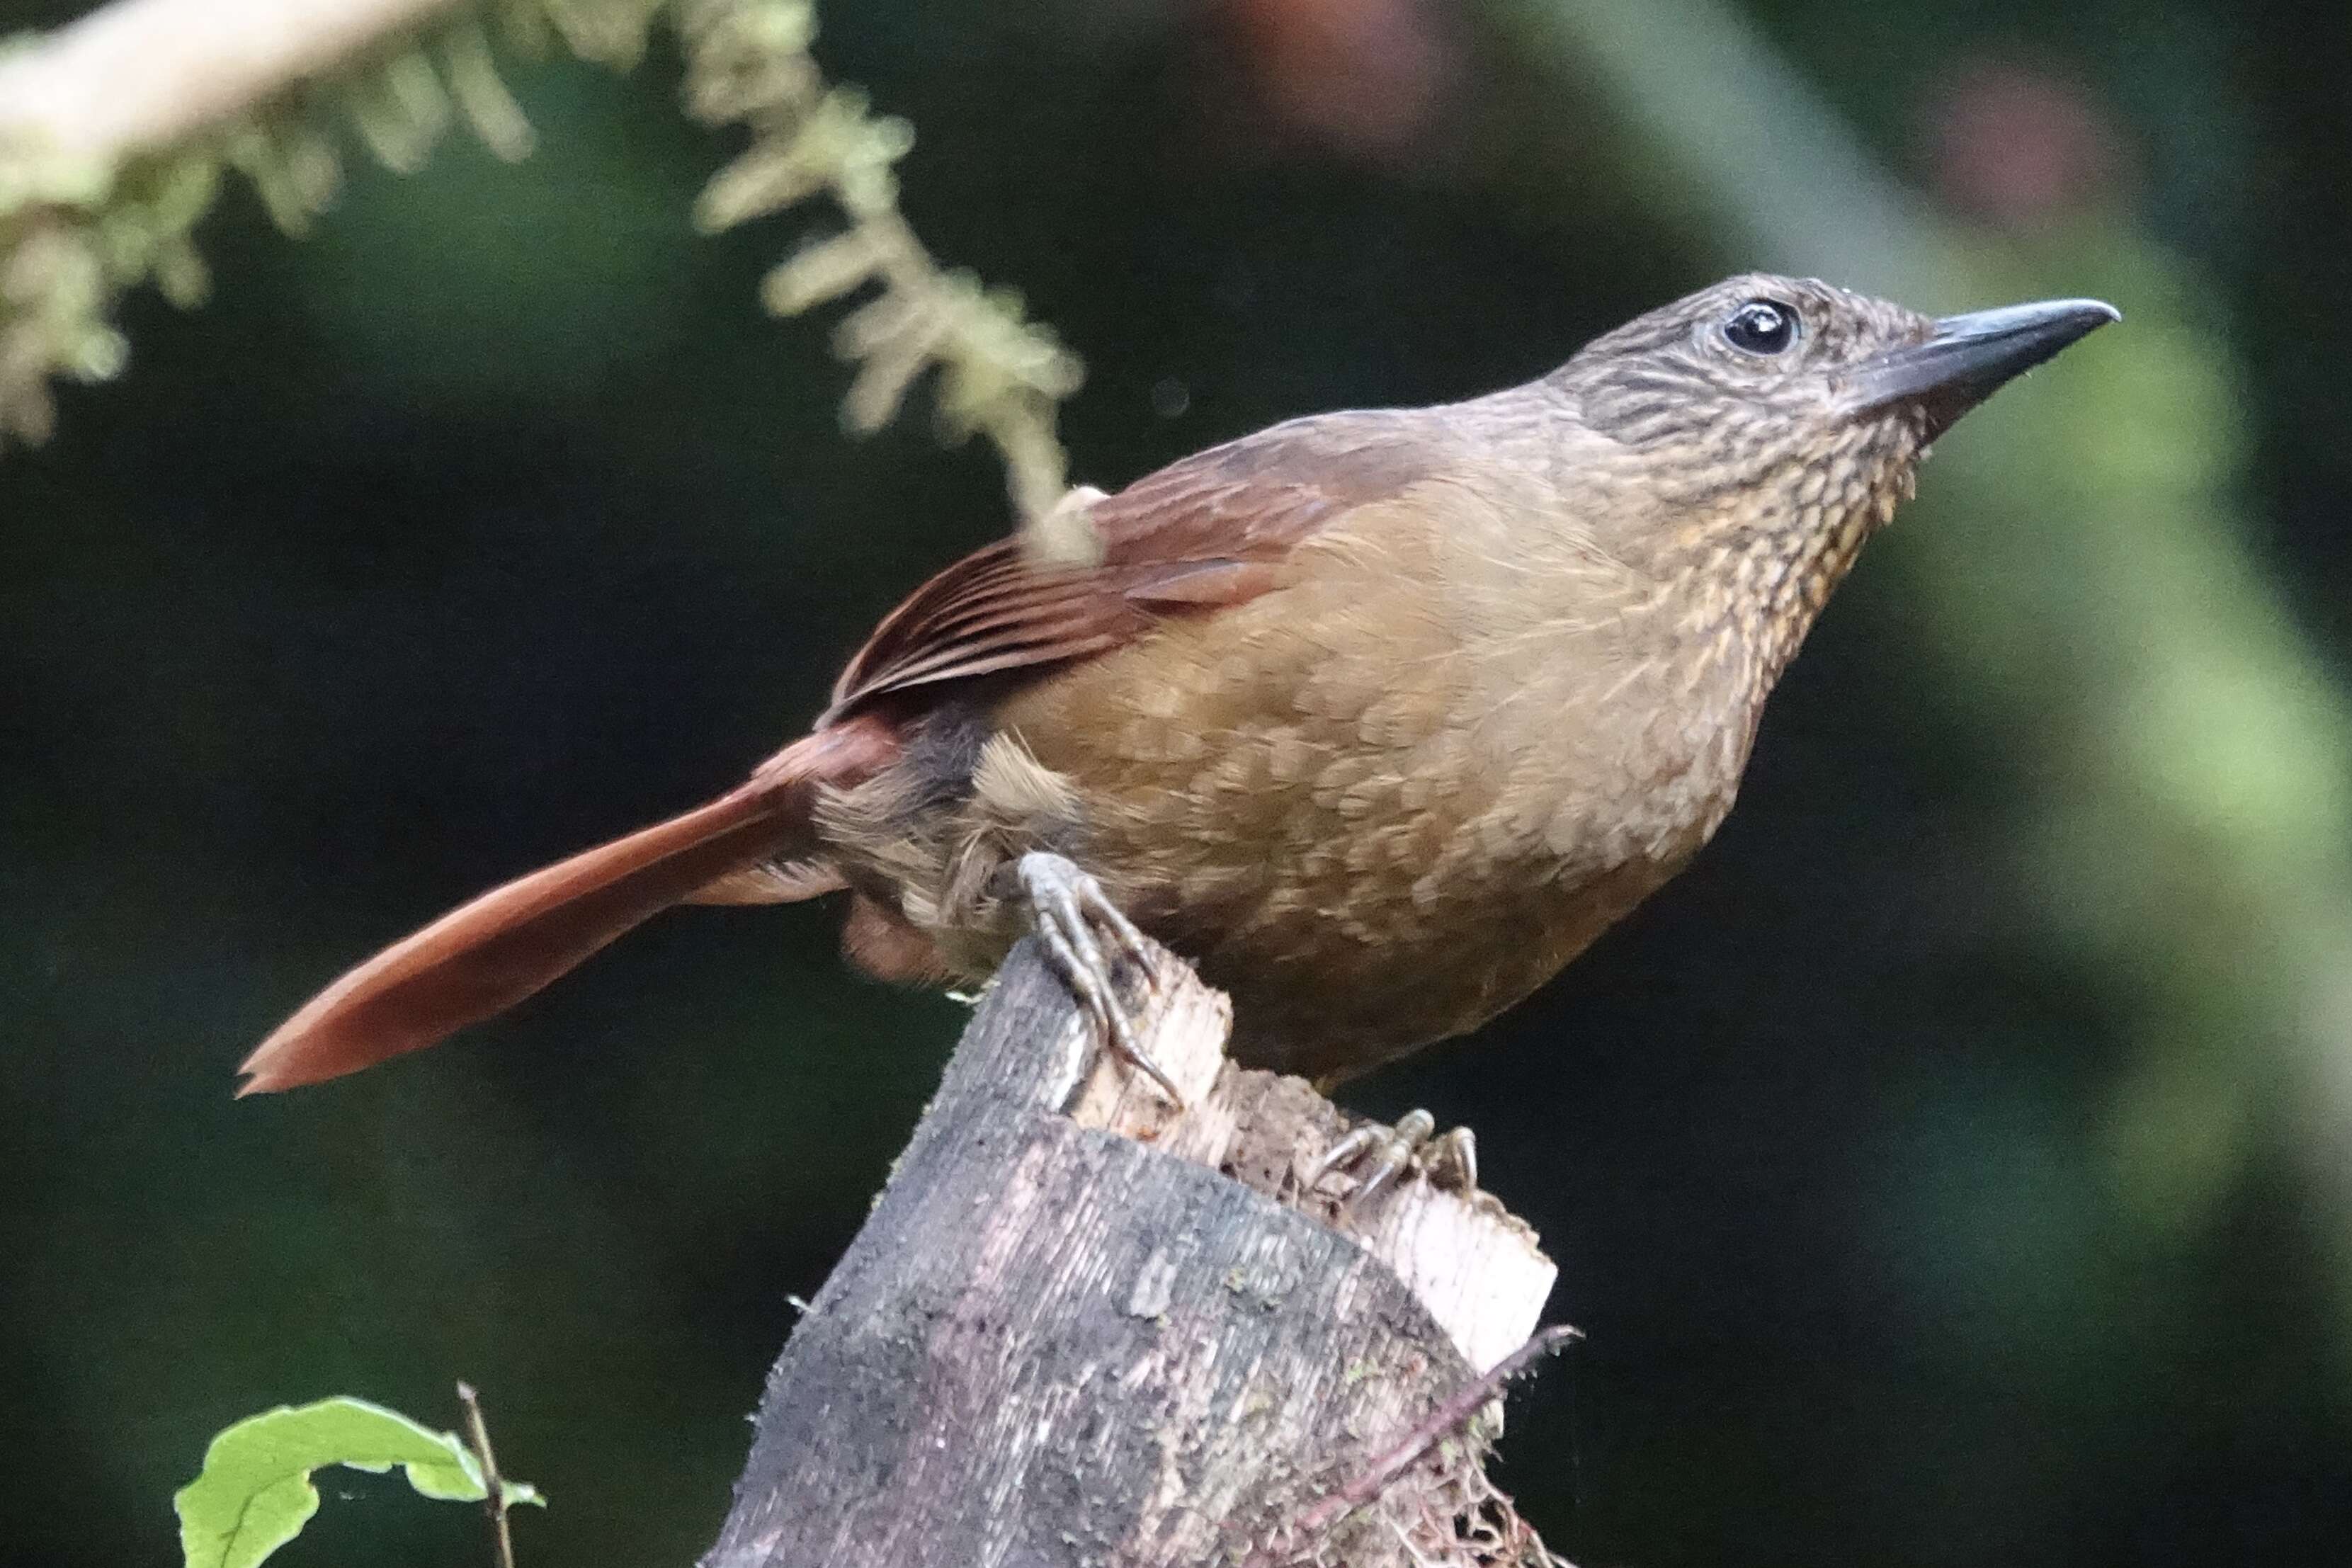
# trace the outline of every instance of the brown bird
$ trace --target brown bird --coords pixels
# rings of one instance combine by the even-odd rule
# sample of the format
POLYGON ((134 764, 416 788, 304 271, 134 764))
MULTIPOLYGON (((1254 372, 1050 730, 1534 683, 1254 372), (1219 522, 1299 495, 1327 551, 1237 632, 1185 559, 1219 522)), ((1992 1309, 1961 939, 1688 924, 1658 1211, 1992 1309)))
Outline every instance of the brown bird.
POLYGON ((1930 441, 2003 383, 2118 315, 2104 302, 2064 300, 1937 320, 1814 281, 1748 274, 1640 317, 1531 384, 1444 407, 1307 416, 1181 459, 1089 506, 1104 558, 1087 569, 1034 566, 1012 540, 980 550, 933 578, 884 620, 845 670, 814 730, 707 805, 499 887, 367 961, 296 1013, 245 1061, 243 1093, 317 1082, 427 1045, 520 1001, 656 911, 679 902, 783 902, 846 890, 848 956, 893 981, 971 981, 990 973, 1033 921, 1113 1041, 1129 1046, 1096 930, 1124 944, 1129 916, 1234 997, 1236 1058, 1332 1081, 1477 1026, 1533 991, 1687 862, 1729 811, 1767 695, 1865 540, 1909 495, 1930 441))

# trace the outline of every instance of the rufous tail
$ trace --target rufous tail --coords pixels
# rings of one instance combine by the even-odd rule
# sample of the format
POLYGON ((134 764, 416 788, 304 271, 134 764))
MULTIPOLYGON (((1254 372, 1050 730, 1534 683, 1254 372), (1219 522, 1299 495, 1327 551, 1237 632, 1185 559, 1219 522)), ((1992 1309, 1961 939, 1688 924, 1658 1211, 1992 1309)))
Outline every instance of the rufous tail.
POLYGON ((849 783, 872 772, 893 748, 877 725, 854 721, 813 733, 772 759, 744 785, 689 812, 570 858, 493 889, 376 954, 333 983, 280 1026, 242 1063, 239 1096, 321 1082, 429 1046, 534 994, 645 920, 734 872, 777 856, 804 853, 816 785, 849 783))

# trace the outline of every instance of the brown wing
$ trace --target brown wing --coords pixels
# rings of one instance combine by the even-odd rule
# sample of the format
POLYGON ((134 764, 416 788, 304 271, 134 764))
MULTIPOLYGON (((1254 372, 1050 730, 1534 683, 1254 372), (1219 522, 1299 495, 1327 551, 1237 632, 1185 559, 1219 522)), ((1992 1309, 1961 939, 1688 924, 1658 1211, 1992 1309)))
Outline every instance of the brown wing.
POLYGON ((1037 669, 1104 652, 1135 639, 1165 616, 1209 611, 1251 599, 1282 584, 1281 560, 1292 547, 1348 510, 1393 493, 1432 470, 1438 455, 1426 421, 1390 410, 1328 415, 1293 421, 1177 461, 1095 504, 1090 517, 1106 547, 1101 564, 1085 569, 1039 569, 1027 564, 1015 539, 989 545, 934 576, 885 618, 837 681, 825 723, 880 695, 1024 668, 1037 669))

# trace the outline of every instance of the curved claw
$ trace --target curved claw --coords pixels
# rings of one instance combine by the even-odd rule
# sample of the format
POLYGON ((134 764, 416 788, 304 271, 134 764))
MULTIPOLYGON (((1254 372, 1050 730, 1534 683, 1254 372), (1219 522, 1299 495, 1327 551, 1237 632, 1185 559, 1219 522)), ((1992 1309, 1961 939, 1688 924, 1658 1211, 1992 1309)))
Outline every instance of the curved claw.
POLYGON ((1457 1127, 1430 1142, 1419 1153, 1423 1174, 1441 1190, 1451 1191, 1468 1196, 1478 1192, 1478 1177, 1475 1135, 1469 1127, 1457 1127))
POLYGON ((1306 1174, 1306 1187, 1312 1192, 1335 1172, 1361 1169, 1354 1187, 1341 1202, 1349 1209, 1364 1202, 1409 1173, 1442 1190, 1468 1195, 1476 1193, 1475 1138, 1468 1128, 1457 1128, 1435 1137, 1435 1120, 1428 1111, 1415 1109, 1390 1127, 1372 1122, 1356 1128, 1336 1142, 1306 1174))
POLYGON ((1111 966, 1093 929, 1099 925, 1150 984, 1152 964, 1143 936, 1108 898, 1097 880, 1063 856, 1034 851, 1019 858, 1014 870, 1030 906, 1037 935, 1050 963, 1096 1024, 1108 1047, 1153 1081, 1180 1110, 1187 1103, 1171 1079, 1144 1052, 1118 997, 1111 966))
POLYGON ((1328 1176, 1352 1164, 1372 1151, 1390 1133, 1387 1129, 1369 1123, 1354 1129, 1334 1143, 1305 1174, 1305 1186, 1309 1192, 1318 1187, 1328 1176))

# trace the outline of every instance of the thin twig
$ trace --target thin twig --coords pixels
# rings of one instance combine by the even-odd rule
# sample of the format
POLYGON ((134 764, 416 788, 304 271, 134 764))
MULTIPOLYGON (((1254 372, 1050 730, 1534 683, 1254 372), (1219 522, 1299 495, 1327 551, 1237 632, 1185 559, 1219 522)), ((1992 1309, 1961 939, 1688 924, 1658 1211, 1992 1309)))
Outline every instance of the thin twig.
MULTIPOLYGON (((1584 1336, 1572 1325, 1558 1324, 1541 1329, 1488 1372, 1461 1388, 1362 1472, 1302 1512, 1283 1535, 1290 1539, 1312 1538, 1327 1531, 1350 1512, 1376 1500, 1390 1484, 1444 1439, 1457 1432, 1502 1391, 1505 1385, 1541 1358, 1584 1336)), ((1244 1568, 1270 1568, 1273 1560, 1263 1548, 1250 1558, 1244 1568)))
POLYGON ((481 1468, 486 1489, 485 1507, 492 1527, 497 1568, 515 1568, 509 1521, 505 1485, 498 1468, 477 1391, 462 1380, 455 1386, 466 1414, 468 1441, 481 1468))

